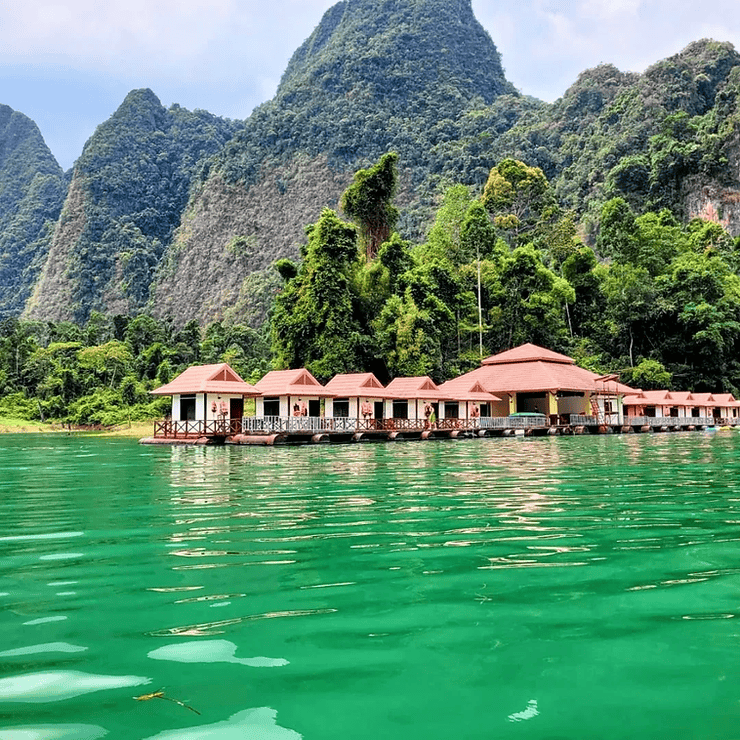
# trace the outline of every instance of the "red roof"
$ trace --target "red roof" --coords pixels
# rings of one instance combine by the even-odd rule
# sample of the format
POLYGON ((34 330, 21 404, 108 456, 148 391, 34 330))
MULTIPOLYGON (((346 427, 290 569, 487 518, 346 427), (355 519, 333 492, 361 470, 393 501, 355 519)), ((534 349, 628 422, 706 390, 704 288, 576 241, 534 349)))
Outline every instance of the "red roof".
POLYGON ((624 397, 623 404, 627 406, 643 405, 675 405, 676 401, 680 405, 684 405, 685 398, 674 399, 672 393, 667 390, 644 390, 637 393, 630 394, 624 397))
POLYGON ((445 384, 445 389, 454 393, 457 388, 473 380, 478 381, 485 390, 494 394, 556 391, 561 390, 589 393, 600 392, 621 393, 635 393, 634 389, 610 379, 614 376, 602 376, 577 366, 572 358, 531 344, 526 344, 483 360, 482 366, 445 384))
POLYGON ((481 365, 507 364, 523 362, 529 362, 542 361, 552 363, 575 364, 574 360, 567 356, 538 346, 531 343, 527 343, 517 347, 489 357, 481 361, 481 365))
POLYGON ((450 385, 455 381, 448 381, 439 386, 440 390, 445 391, 450 399, 461 401, 472 401, 486 403, 503 400, 501 398, 485 390, 479 381, 468 379, 468 383, 461 383, 454 385, 450 385))
POLYGON ((692 394, 695 406, 715 406, 716 404, 714 395, 711 393, 696 393, 692 394))
POLYGON ((439 388, 428 376, 418 376, 409 378, 403 377, 395 378, 386 388, 386 398, 407 399, 444 400, 450 400, 450 396, 439 388))
POLYGON ((156 395, 166 395, 202 393, 235 394, 246 396, 260 396, 259 390, 242 380, 240 376, 226 363, 196 366, 188 368, 169 383, 149 393, 156 395))
POLYGON ((270 371, 254 386, 262 395, 268 397, 284 396, 309 397, 335 397, 335 393, 321 385, 309 371, 303 368, 292 370, 270 371))
POLYGON ((732 394, 719 394, 715 393, 713 396, 717 405, 725 407, 736 407, 740 406, 740 402, 736 400, 732 394))
POLYGON ((326 385, 326 389, 331 391, 335 397, 353 397, 384 398, 391 397, 385 391, 384 387, 373 373, 353 373, 351 374, 339 374, 334 376, 326 385))
POLYGON ((653 390, 655 391, 644 391, 624 397, 624 406, 642 406, 649 405, 705 407, 733 407, 740 406, 740 402, 736 400, 732 394, 695 393, 684 391, 653 390))

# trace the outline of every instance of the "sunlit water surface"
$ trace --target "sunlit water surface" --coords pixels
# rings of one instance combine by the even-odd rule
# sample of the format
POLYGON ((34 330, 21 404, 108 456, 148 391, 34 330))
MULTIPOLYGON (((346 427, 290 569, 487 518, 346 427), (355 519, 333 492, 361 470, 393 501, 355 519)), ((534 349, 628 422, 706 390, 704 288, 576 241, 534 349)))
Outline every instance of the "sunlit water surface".
POLYGON ((532 439, 500 439, 288 448, 144 447, 130 441, 15 435, 0 436, 0 737, 4 740, 88 740, 101 737, 222 740, 516 738, 547 740, 679 738, 720 740, 740 737, 740 432, 532 439))

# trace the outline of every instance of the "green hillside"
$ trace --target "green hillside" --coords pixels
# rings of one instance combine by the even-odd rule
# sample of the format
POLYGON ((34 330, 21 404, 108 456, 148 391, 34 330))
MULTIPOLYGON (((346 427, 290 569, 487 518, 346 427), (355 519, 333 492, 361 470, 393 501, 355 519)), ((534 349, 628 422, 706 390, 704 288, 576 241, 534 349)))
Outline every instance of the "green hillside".
POLYGON ((60 213, 67 185, 62 170, 46 145, 35 123, 24 115, 4 105, 0 105, 0 318, 20 314, 36 280, 51 239, 54 224, 60 213))
POLYGON ((611 254, 600 238, 602 205, 621 196, 637 215, 666 208, 683 224, 700 215, 719 221, 733 237, 740 234, 740 140, 737 135, 740 56, 730 44, 703 40, 652 66, 644 74, 624 73, 607 64, 582 73, 561 99, 549 105, 520 93, 507 81, 496 45, 474 17, 470 0, 343 0, 332 7, 290 60, 275 97, 242 122, 223 120, 204 111, 164 108, 151 90, 132 91, 112 117, 99 126, 77 161, 58 220, 61 173, 29 157, 1 159, 3 177, 13 185, 0 190, 0 266, 7 292, 0 310, 18 316, 27 297, 26 317, 84 321, 93 310, 130 316, 144 310, 179 327, 194 319, 204 326, 215 318, 261 324, 279 284, 272 262, 299 256, 305 229, 327 207, 335 210, 356 169, 369 166, 390 150, 398 154, 397 229, 405 240, 424 242, 447 187, 460 183, 479 196, 492 168, 509 157, 541 169, 550 184, 553 202, 602 261, 611 254), (22 171, 7 168, 28 160, 22 171))
POLYGON ((57 317, 85 321, 92 310, 129 314, 137 312, 147 304, 153 274, 179 222, 188 199, 191 182, 201 159, 218 151, 240 125, 199 110, 192 112, 175 105, 166 110, 152 91, 144 89, 131 92, 111 118, 97 128, 75 165, 71 186, 60 221, 60 227, 51 248, 51 256, 30 305, 30 315, 36 317, 57 317))

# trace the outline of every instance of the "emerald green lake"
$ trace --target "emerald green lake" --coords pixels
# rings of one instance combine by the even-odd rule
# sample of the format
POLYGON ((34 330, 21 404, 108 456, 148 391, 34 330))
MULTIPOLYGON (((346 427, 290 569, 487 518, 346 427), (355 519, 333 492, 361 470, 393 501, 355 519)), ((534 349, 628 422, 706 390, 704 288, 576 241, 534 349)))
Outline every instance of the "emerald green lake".
POLYGON ((139 446, 135 441, 32 435, 0 435, 0 736, 3 740, 192 739, 226 740, 507 738, 548 740, 677 738, 723 740, 740 736, 740 432, 410 442, 281 448, 139 446), (163 696, 133 700, 162 690, 163 696))

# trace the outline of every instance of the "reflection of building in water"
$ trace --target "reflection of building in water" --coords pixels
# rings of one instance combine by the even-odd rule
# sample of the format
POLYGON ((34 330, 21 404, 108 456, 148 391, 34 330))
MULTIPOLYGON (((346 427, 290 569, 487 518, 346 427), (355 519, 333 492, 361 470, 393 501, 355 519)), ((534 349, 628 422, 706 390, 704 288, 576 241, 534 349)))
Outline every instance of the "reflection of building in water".
POLYGON ((229 501, 229 494, 224 492, 223 483, 228 480, 232 459, 228 449, 206 446, 172 446, 170 474, 171 497, 183 504, 197 505, 229 501))

